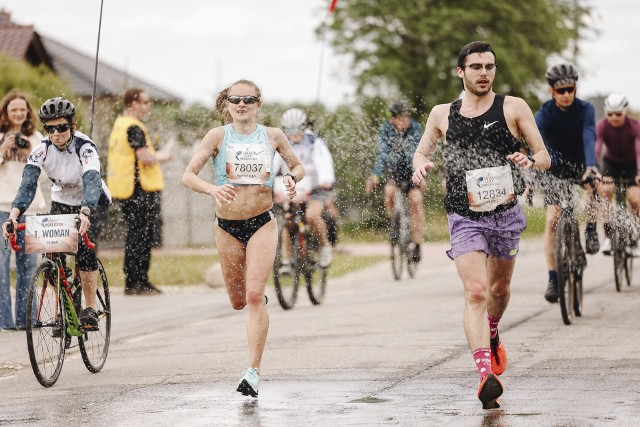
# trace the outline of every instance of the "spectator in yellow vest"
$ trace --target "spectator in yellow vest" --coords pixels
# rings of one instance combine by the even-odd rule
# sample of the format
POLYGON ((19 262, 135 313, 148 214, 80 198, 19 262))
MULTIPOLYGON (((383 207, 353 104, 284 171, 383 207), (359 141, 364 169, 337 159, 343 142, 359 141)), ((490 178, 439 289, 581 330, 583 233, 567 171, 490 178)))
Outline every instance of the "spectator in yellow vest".
POLYGON ((116 119, 109 139, 107 183, 114 199, 120 203, 126 226, 125 253, 124 259, 125 295, 145 295, 162 293, 150 282, 148 277, 155 224, 161 214, 161 196, 164 185, 160 164, 171 160, 171 153, 167 151, 155 151, 146 127, 142 121, 150 114, 151 104, 148 95, 141 89, 133 88, 127 90, 124 95, 124 113, 116 119))

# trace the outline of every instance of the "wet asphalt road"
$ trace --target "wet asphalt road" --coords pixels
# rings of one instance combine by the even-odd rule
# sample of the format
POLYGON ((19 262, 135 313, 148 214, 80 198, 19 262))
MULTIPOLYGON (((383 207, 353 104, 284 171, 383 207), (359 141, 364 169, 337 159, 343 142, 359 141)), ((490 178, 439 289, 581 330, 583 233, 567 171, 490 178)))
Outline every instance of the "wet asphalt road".
POLYGON ((263 365, 259 399, 246 398, 233 391, 246 366, 245 312, 235 312, 229 307, 224 290, 201 286, 178 290, 166 286, 164 295, 153 297, 125 297, 119 288, 113 290, 113 329, 109 357, 102 373, 90 374, 83 365, 77 347, 68 352, 60 379, 51 389, 42 388, 31 373, 24 333, 0 332, 0 425, 77 425, 89 423, 99 426, 177 425, 266 426, 328 425, 592 426, 640 425, 640 271, 633 286, 618 294, 613 283, 612 259, 601 255, 591 256, 585 276, 585 314, 568 327, 562 323, 559 307, 543 300, 546 276, 540 240, 523 241, 513 281, 511 303, 501 323, 501 335, 509 356, 508 370, 501 377, 505 387, 500 409, 483 410, 476 396, 478 379, 462 327, 463 293, 452 262, 444 256, 444 245, 426 245, 417 278, 393 282, 387 262, 330 282, 325 305, 312 307, 302 292, 297 307, 290 311, 281 310, 269 288, 271 325, 263 365))

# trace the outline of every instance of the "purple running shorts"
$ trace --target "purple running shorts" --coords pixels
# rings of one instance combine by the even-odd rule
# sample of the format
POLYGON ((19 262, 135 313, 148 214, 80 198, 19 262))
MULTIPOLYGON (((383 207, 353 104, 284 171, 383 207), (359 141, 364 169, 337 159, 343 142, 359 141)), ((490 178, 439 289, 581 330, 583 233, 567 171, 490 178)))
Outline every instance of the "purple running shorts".
POLYGON ((519 204, 505 211, 476 219, 471 219, 455 213, 447 213, 451 247, 446 253, 452 259, 470 252, 480 251, 500 259, 513 259, 518 254, 519 248, 520 235, 526 229, 526 221, 522 207, 519 204))

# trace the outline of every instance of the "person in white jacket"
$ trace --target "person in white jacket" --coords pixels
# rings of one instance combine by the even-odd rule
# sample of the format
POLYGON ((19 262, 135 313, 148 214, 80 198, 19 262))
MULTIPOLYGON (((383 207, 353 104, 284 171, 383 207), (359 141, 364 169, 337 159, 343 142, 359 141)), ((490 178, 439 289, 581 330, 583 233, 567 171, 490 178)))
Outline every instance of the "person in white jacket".
MULTIPOLYGON (((323 211, 328 207, 332 206, 334 197, 332 187, 335 181, 335 175, 333 159, 325 142, 306 126, 307 116, 301 109, 293 108, 286 111, 282 116, 281 123, 283 130, 289 141, 293 150, 305 169, 305 178, 297 184, 298 197, 292 201, 307 201, 305 218, 320 246, 320 266, 325 267, 330 265, 332 258, 332 248, 328 235, 327 224, 323 216, 323 211)), ((274 175, 290 173, 277 154, 274 160, 274 175)), ((284 188, 277 180, 274 184, 274 197, 276 204, 284 199, 284 188)), ((286 265, 286 259, 282 263, 286 265)))
MULTIPOLYGON (((25 94, 15 91, 10 91, 0 103, 0 223, 4 223, 9 217, 11 205, 21 183, 23 170, 31 150, 41 142, 43 136, 36 128, 35 114, 25 94)), ((0 329, 16 330, 24 330, 26 326, 26 305, 29 282, 38 264, 39 254, 29 254, 25 253, 24 236, 21 232, 18 236, 18 243, 22 249, 16 253, 16 265, 15 310, 12 310, 12 305, 10 283, 10 260, 12 248, 4 244, 0 244, 0 329), (15 312, 15 319, 12 313, 15 312)), ((46 201, 39 187, 35 194, 34 201, 25 213, 31 215, 43 212, 46 208, 46 201)), ((20 216, 19 221, 24 222, 24 216, 20 216)))

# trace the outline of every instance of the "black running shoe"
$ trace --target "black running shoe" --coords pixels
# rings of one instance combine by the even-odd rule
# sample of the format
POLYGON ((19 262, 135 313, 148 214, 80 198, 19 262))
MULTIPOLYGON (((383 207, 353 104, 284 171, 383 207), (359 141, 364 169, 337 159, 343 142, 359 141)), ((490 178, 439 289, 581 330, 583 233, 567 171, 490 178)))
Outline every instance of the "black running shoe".
POLYGON ((599 250, 600 247, 597 232, 596 230, 586 230, 585 235, 586 246, 586 250, 587 254, 596 254, 599 250))
POLYGON ((483 409, 490 409, 499 408, 500 406, 497 400, 502 394, 504 389, 500 380, 494 374, 489 374, 481 380, 478 391, 478 397, 481 401, 483 405, 483 409))
POLYGON ((83 309, 80 315, 79 319, 83 329, 87 331, 95 331, 99 330, 99 321, 97 312, 91 307, 86 307, 88 308, 83 309))
POLYGON ((420 244, 415 244, 411 255, 412 257, 412 261, 415 263, 419 263, 421 259, 421 248, 420 244))
POLYGON ((548 284, 548 287, 544 295, 546 300, 551 303, 556 303, 558 300, 558 286, 557 282, 550 280, 548 284))

